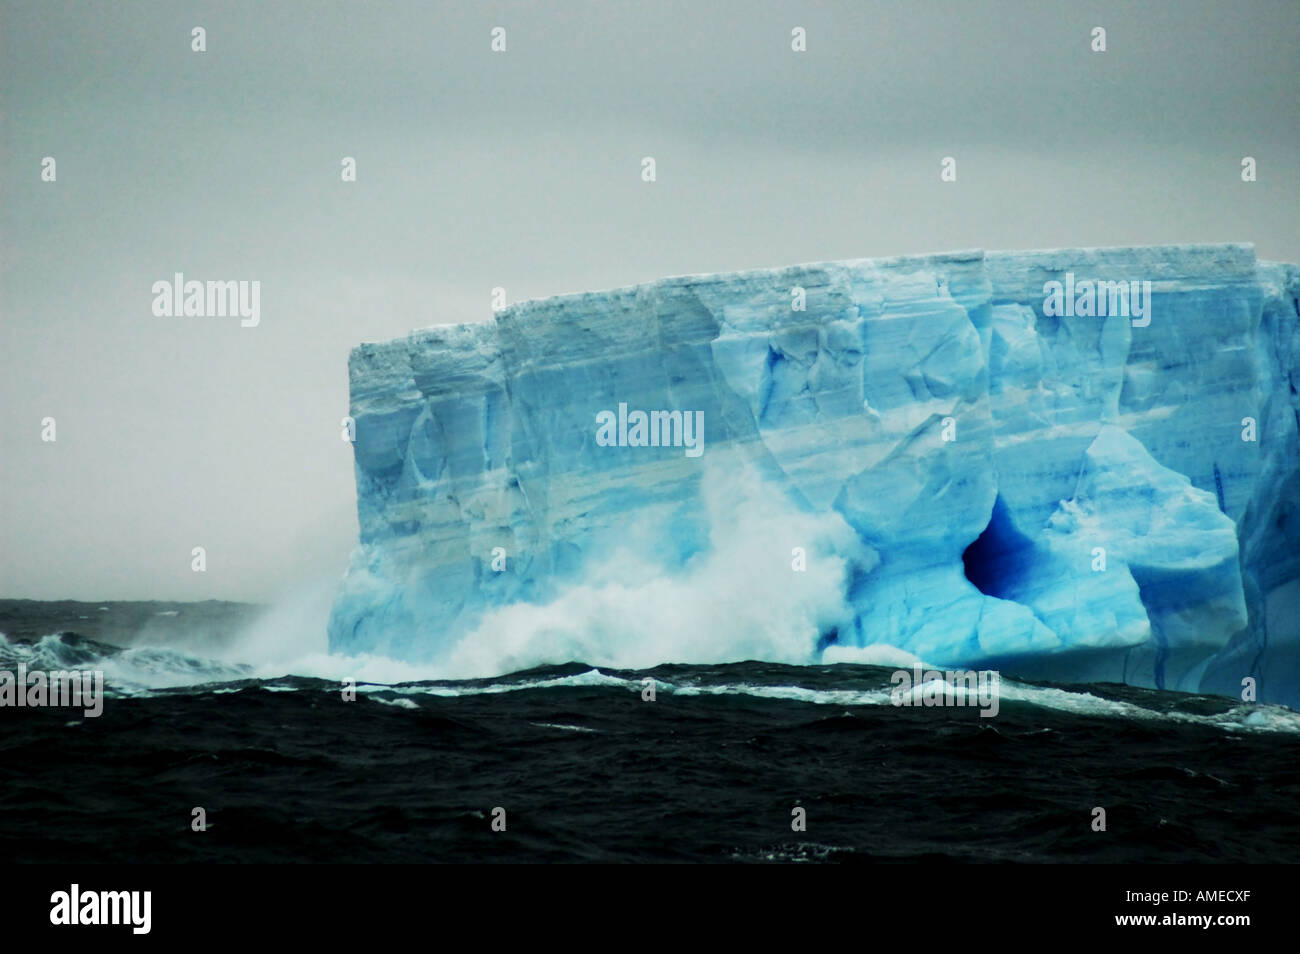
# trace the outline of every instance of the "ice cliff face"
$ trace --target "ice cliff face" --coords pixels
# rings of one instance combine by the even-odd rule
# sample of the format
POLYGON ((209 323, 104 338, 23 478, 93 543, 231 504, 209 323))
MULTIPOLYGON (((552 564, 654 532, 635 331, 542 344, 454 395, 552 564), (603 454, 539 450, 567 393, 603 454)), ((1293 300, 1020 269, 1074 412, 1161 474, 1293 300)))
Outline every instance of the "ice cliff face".
POLYGON ((361 539, 330 621, 331 649, 455 663, 468 675, 570 659, 618 665, 763 657, 795 662, 879 660, 886 645, 942 667, 984 667, 1066 681, 1105 680, 1238 696, 1250 676, 1262 700, 1300 703, 1300 269, 1257 261, 1250 245, 1219 245, 953 254, 829 263, 770 270, 674 278, 632 288, 519 303, 489 323, 437 327, 352 352, 350 372, 361 539))

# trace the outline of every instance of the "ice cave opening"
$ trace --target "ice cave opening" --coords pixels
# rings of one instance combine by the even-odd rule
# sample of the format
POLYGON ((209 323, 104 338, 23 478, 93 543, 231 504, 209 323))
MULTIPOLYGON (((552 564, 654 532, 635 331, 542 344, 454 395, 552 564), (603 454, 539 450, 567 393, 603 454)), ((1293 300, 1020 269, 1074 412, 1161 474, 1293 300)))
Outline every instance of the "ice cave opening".
POLYGON ((1013 593, 1020 589, 1019 585, 1032 569, 1035 559, 1034 544, 1016 528, 1002 497, 997 495, 988 524, 976 539, 964 551, 962 557, 966 578, 985 595, 1003 599, 1014 599, 1013 593))

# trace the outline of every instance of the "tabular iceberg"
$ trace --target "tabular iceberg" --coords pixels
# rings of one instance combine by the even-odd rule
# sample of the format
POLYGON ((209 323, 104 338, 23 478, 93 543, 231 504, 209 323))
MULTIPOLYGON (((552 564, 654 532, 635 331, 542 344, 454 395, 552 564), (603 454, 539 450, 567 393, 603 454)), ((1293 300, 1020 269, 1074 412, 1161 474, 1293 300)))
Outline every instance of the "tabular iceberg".
POLYGON ((1300 268, 1257 260, 1249 244, 937 254, 673 278, 634 287, 517 303, 488 323, 439 326, 354 350, 349 364, 360 538, 330 620, 331 650, 441 663, 450 675, 480 675, 568 660, 630 667, 757 658, 801 664, 918 658, 938 667, 990 668, 1059 681, 1101 681, 1238 695, 1249 676, 1263 701, 1300 702, 1300 268))

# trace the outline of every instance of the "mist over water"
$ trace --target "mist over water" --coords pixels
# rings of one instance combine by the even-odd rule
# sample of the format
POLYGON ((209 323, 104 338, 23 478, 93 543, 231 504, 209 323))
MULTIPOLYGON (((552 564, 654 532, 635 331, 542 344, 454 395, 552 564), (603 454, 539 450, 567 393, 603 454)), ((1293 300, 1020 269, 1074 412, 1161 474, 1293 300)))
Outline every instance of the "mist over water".
MULTIPOLYGON (((818 662, 818 638, 828 630, 850 625, 854 614, 845 597, 850 557, 867 566, 874 558, 837 513, 807 514, 747 468, 738 473, 710 464, 704 478, 709 526, 708 546, 673 573, 649 560, 663 529, 630 522, 619 552, 589 565, 585 574, 544 605, 521 603, 491 610, 463 633, 430 626, 428 641, 439 649, 431 662, 411 662, 374 655, 330 654, 326 634, 330 610, 337 593, 337 578, 321 579, 292 588, 244 629, 189 649, 252 677, 267 679, 287 675, 381 683, 488 678, 537 667, 577 662, 620 669, 644 669, 663 664, 722 663, 752 660, 800 665, 818 662), (793 548, 802 548, 807 570, 792 571, 793 548)), ((883 660, 911 663, 911 656, 883 646, 883 660)))
POLYGON ((646 560, 658 545, 654 526, 630 526, 621 551, 589 568, 584 579, 544 606, 517 604, 492 610, 448 651, 442 674, 457 678, 473 678, 570 661, 627 669, 643 669, 666 663, 719 663, 755 660, 796 665, 819 662, 818 639, 829 630, 851 627, 854 613, 846 598, 851 560, 870 567, 876 559, 837 513, 805 513, 749 467, 734 469, 710 460, 702 477, 710 543, 674 573, 646 560), (802 549, 801 570, 792 569, 795 547, 802 549))

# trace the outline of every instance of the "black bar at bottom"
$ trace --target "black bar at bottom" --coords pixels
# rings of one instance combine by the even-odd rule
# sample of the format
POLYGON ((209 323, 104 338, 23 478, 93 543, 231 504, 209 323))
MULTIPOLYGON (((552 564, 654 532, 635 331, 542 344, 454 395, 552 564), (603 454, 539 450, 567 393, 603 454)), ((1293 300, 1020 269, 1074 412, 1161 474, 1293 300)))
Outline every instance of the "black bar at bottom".
POLYGON ((1287 930, 1297 921, 1285 887, 1294 872, 1283 866, 1013 866, 978 865, 832 866, 733 867, 727 870, 689 866, 474 866, 11 866, 15 882, 0 896, 0 919, 7 938, 95 941, 117 936, 130 943, 238 940, 260 938, 368 943, 386 936, 451 941, 448 931, 470 930, 496 939, 514 933, 535 944, 539 932, 566 928, 625 931, 628 942, 660 944, 671 925, 722 931, 728 940, 794 930, 812 943, 826 931, 860 933, 864 943, 890 929, 956 940, 972 929, 1033 929, 1053 938, 1102 937, 1183 940, 1193 933, 1230 943, 1287 930), (117 924, 70 924, 74 884, 79 920, 118 920, 117 924))

